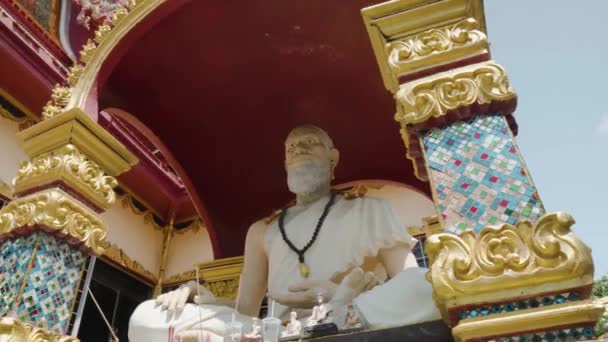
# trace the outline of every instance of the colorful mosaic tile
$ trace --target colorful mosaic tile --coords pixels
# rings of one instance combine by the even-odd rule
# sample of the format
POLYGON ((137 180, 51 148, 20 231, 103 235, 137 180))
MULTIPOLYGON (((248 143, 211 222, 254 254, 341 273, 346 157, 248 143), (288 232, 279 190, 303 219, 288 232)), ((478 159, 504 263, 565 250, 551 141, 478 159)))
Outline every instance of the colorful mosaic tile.
POLYGON ((5 241, 0 246, 0 317, 4 316, 11 310, 19 290, 23 282, 25 273, 32 256, 36 240, 36 236, 32 235, 27 237, 21 237, 5 241))
POLYGON ((533 298, 514 302, 498 304, 492 304, 461 311, 457 314, 459 319, 473 318, 482 316, 486 316, 506 312, 510 312, 527 309, 562 304, 568 302, 572 302, 581 300, 580 293, 575 291, 573 292, 560 293, 555 295, 549 295, 537 298, 533 298))
POLYGON ((515 145, 504 117, 497 115, 477 117, 467 122, 458 122, 446 127, 433 129, 426 133, 422 139, 428 162, 430 179, 433 185, 438 208, 447 231, 454 233, 459 233, 466 229, 472 229, 478 232, 485 226, 505 223, 514 224, 524 219, 534 221, 543 214, 544 210, 515 145))
POLYGON ((579 341, 589 341, 594 340, 595 335, 592 327, 576 327, 574 328, 567 328, 543 332, 539 332, 515 336, 498 338, 489 340, 487 341, 498 342, 546 342, 579 341))
POLYGON ((65 333, 69 320, 82 272, 86 259, 86 255, 77 249, 71 247, 40 231, 40 242, 33 267, 30 272, 28 279, 18 310, 18 316, 22 321, 45 322, 49 329, 57 333, 65 333))

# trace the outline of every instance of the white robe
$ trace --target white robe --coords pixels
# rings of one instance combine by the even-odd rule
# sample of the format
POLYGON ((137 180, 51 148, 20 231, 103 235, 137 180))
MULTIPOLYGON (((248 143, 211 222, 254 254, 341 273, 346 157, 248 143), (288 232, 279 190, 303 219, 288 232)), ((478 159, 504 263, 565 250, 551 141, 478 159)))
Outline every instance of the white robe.
MULTIPOLYGON (((380 249, 392 247, 398 244, 406 244, 413 247, 416 242, 399 222, 390 204, 381 199, 367 197, 348 200, 338 196, 323 224, 317 238, 305 255, 305 261, 310 269, 309 280, 326 280, 363 264, 366 259, 376 257, 380 249)), ((431 286, 424 279, 424 269, 410 268, 386 282, 358 296, 353 302, 370 327, 375 328, 411 324, 438 319, 439 314, 433 302, 431 286)), ((130 323, 129 337, 132 342, 145 342, 168 341, 168 326, 173 325, 175 334, 194 326, 213 332, 216 336, 222 336, 226 323, 231 320, 232 310, 225 307, 205 305, 201 308, 189 303, 180 317, 168 318, 167 314, 153 308, 154 304, 149 301, 143 303, 135 310, 130 323), (207 314, 213 318, 206 319, 207 314)), ((269 262, 268 284, 270 293, 286 293, 289 286, 303 280, 299 272, 299 259, 282 239, 276 219, 267 229, 265 247, 269 262)), ((285 221, 286 235, 296 247, 302 248, 310 239, 329 197, 328 195, 306 208, 297 206, 289 209, 285 221)), ((274 314, 284 320, 288 319, 289 309, 277 303, 274 314)), ((249 319, 239 314, 239 319, 247 324, 249 319)), ((298 317, 306 317, 307 313, 300 310, 298 317)))

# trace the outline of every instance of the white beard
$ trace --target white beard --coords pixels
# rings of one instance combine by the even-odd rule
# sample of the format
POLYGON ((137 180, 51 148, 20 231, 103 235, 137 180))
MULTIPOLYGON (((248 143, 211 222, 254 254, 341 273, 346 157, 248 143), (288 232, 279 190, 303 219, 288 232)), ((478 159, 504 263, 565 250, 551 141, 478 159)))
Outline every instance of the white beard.
POLYGON ((314 193, 329 183, 331 176, 331 167, 329 163, 325 163, 321 165, 309 163, 301 165, 289 167, 287 169, 287 181, 289 190, 295 194, 301 194, 314 193))

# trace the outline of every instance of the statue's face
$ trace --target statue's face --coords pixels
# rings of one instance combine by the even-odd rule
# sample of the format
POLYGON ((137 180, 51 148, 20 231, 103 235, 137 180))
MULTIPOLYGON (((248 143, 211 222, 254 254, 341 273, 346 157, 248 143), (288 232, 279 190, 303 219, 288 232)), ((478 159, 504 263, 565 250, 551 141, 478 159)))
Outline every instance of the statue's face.
POLYGON ((324 165, 331 162, 330 157, 330 148, 324 144, 322 139, 318 134, 311 130, 303 129, 298 129, 291 133, 286 140, 285 145, 285 164, 287 169, 293 166, 310 164, 317 165, 324 165))
POLYGON ((285 143, 285 165, 288 177, 288 186, 291 192, 298 194, 311 193, 316 191, 327 185, 331 180, 333 168, 337 161, 338 151, 328 146, 332 142, 327 142, 317 130, 305 127, 301 127, 296 129, 290 133, 285 143))
POLYGON ((294 311, 293 310, 290 314, 290 316, 291 320, 295 320, 297 317, 297 313, 294 311))

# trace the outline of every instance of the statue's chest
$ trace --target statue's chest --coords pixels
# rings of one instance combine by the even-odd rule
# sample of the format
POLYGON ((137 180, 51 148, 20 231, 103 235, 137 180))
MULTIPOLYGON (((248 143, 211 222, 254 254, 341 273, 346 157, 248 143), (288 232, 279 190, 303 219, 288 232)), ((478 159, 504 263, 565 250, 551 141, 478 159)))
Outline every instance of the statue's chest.
POLYGON ((291 248, 286 240, 290 242, 296 249, 301 250, 309 246, 304 253, 304 262, 310 267, 311 277, 329 279, 345 263, 344 256, 349 255, 345 251, 354 248, 351 237, 347 230, 348 226, 338 217, 328 217, 315 236, 316 221, 301 219, 298 225, 292 224, 285 224, 285 237, 276 226, 272 231, 273 235, 270 244, 270 258, 271 268, 279 269, 283 272, 294 272, 298 270, 299 262, 298 253, 291 248))

